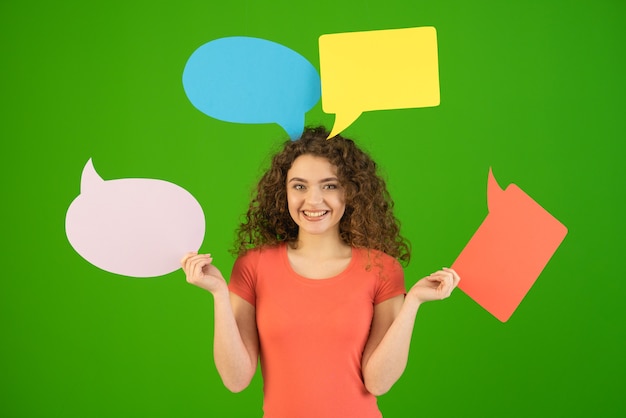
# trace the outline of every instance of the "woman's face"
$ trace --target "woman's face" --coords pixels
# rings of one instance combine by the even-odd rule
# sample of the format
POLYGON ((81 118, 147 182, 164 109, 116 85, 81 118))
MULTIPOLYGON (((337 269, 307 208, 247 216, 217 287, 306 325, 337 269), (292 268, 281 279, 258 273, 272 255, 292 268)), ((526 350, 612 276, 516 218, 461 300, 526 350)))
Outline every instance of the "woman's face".
POLYGON ((287 197, 289 212, 292 218, 299 227, 299 235, 306 234, 316 235, 327 234, 339 235, 339 223, 345 211, 345 192, 337 177, 337 168, 325 158, 306 154, 298 157, 293 163, 287 174, 287 197))

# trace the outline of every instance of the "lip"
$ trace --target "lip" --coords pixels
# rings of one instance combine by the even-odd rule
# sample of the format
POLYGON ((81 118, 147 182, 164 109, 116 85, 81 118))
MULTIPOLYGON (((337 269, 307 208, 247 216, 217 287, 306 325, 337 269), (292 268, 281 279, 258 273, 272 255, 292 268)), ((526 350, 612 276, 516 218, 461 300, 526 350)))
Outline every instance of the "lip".
POLYGON ((318 221, 323 219, 329 215, 330 211, 331 210, 302 210, 301 212, 304 218, 310 221, 318 221))

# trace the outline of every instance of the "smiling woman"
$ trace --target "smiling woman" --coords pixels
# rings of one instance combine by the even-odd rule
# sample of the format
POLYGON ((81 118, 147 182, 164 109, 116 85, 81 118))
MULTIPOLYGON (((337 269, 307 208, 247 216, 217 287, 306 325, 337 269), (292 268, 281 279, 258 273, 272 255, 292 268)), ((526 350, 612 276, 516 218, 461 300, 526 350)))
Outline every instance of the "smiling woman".
POLYGON ((324 158, 305 154, 296 159, 287 174, 287 198, 290 216, 298 226, 299 236, 299 241, 306 240, 305 235, 313 235, 330 234, 336 237, 339 233, 339 223, 345 211, 345 193, 337 177, 337 168, 324 158))
MULTIPOLYGON (((316 178, 307 178, 301 180, 320 181, 336 178, 323 184, 328 188, 337 187, 342 189, 345 202, 345 211, 339 223, 340 239, 347 245, 379 250, 397 259, 404 264, 409 263, 410 253, 408 241, 400 235, 399 223, 393 214, 393 202, 388 192, 384 179, 378 175, 376 162, 351 140, 338 135, 327 141, 328 132, 324 127, 306 128, 300 140, 285 142, 283 149, 274 156, 269 168, 260 179, 246 215, 246 222, 239 227, 236 255, 244 255, 248 249, 288 242, 293 247, 301 245, 298 226, 290 211, 288 204, 288 192, 292 178, 306 177, 307 173, 298 174, 293 170, 318 169, 325 168, 327 175, 315 174, 316 178), (300 157, 316 157, 317 165, 311 168, 311 159, 295 164, 300 157)), ((296 181, 294 186, 305 188, 310 185, 296 181)))
POLYGON ((240 226, 235 251, 238 255, 228 285, 210 255, 189 254, 181 261, 189 282, 210 291, 214 296, 215 322, 214 359, 224 384, 235 393, 247 387, 256 371, 259 358, 264 381, 264 417, 269 418, 316 417, 367 418, 382 417, 375 397, 388 391, 402 374, 406 366, 415 317, 422 302, 448 297, 460 280, 453 270, 445 268, 419 281, 406 293, 401 263, 408 263, 410 255, 408 242, 402 237, 385 182, 377 173, 375 162, 351 140, 337 135, 328 141, 327 129, 307 128, 299 140, 286 142, 258 184, 244 223, 240 226))

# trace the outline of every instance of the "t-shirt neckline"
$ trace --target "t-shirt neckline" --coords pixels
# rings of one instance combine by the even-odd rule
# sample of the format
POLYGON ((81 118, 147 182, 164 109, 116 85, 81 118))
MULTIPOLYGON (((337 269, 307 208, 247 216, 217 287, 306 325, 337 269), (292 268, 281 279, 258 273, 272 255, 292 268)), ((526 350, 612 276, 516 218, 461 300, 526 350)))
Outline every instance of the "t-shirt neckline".
POLYGON ((296 272, 289 261, 287 245, 285 242, 280 250, 281 256, 286 269, 293 277, 302 282, 315 285, 316 284, 321 285, 334 283, 341 280, 349 274, 360 258, 360 253, 357 248, 351 247, 351 258, 349 263, 344 270, 333 276, 326 278, 316 279, 318 278, 308 278, 296 272))

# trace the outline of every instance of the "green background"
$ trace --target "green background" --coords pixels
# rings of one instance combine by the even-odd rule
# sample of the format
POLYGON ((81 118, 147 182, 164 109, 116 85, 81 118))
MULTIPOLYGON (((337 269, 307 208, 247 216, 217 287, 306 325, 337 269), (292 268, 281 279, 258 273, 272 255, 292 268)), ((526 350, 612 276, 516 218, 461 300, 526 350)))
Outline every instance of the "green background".
MULTIPOLYGON (((234 261, 227 251, 250 192, 270 154, 286 136, 278 125, 244 125, 217 121, 196 110, 184 95, 181 79, 186 60, 197 47, 215 38, 239 35, 266 38, 298 51, 319 69, 317 38, 322 34, 435 25, 438 32, 441 102, 439 107, 364 113, 346 132, 379 161, 394 197, 404 233, 413 242, 414 258, 406 270, 407 286, 439 267, 451 264, 487 214, 486 185, 489 166, 502 186, 515 183, 569 228, 568 235, 511 319, 502 324, 459 290, 447 301, 425 305, 419 313, 407 370, 396 386, 378 400, 385 417, 614 417, 626 415, 624 240, 625 197, 624 130, 626 7, 622 1, 365 1, 155 1, 57 2, 4 0, 0 3, 2 122, 2 208, 3 272, 0 284, 0 417, 260 417, 263 387, 259 375, 245 392, 231 395, 222 385, 212 362, 212 298, 208 293, 187 284, 181 271, 154 279, 134 279, 100 271, 81 258, 70 246, 64 232, 65 211, 79 192, 81 170, 90 157, 103 179, 138 177, 164 179, 184 187, 196 197, 205 211, 207 234, 201 250, 214 253, 215 262, 227 275, 234 261)), ((306 115, 307 124, 333 124, 319 104, 306 115)))

